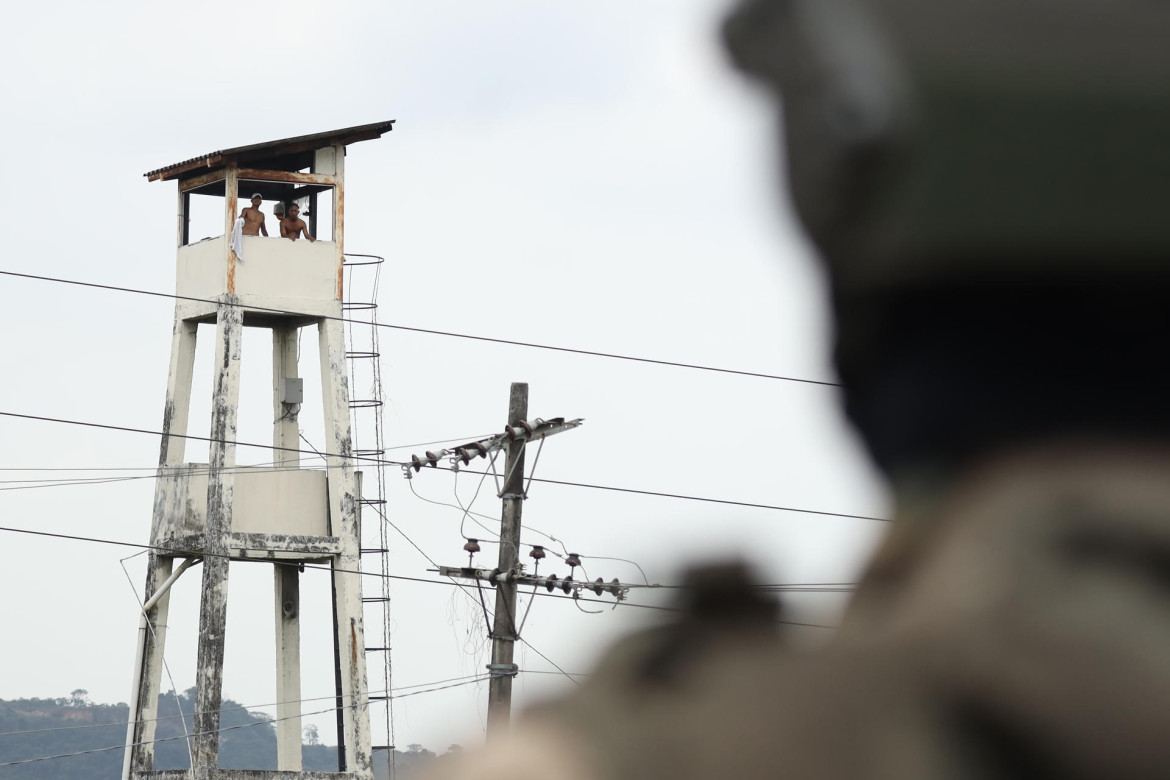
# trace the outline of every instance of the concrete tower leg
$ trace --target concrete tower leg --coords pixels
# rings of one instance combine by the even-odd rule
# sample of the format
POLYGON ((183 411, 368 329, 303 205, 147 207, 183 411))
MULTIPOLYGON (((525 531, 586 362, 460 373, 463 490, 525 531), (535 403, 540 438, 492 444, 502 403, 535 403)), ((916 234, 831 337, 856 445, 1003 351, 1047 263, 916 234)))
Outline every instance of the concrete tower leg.
POLYGON ((227 603, 229 536, 231 532, 236 430, 242 336, 242 310, 235 295, 225 294, 218 308, 215 353, 215 376, 212 399, 210 460, 209 464, 206 529, 196 676, 195 733, 193 744, 193 777, 197 780, 209 780, 217 768, 227 603))
MULTIPOLYGON (((146 615, 147 625, 143 625, 139 633, 131 699, 131 709, 127 743, 131 745, 122 775, 127 778, 130 771, 150 771, 153 765, 154 747, 165 643, 169 593, 165 593, 146 615)), ((160 470, 183 463, 188 421, 197 332, 197 323, 184 321, 176 311, 165 405, 159 465, 160 470)), ((150 551, 143 599, 149 600, 172 573, 173 558, 150 551)), ((152 543, 156 542, 159 530, 163 527, 166 485, 161 479, 156 487, 152 543)))
MULTIPOLYGON (((163 434, 159 465, 164 467, 180 465, 184 460, 186 435, 188 426, 192 379, 197 337, 197 323, 182 320, 178 311, 176 311, 163 422, 163 434)), ((158 527, 157 507, 154 528, 158 527)))
MULTIPOLYGON (((131 699, 133 710, 128 736, 128 744, 132 746, 124 763, 123 778, 128 780, 130 771, 150 771, 153 766, 154 748, 153 741, 155 737, 167 619, 169 607, 169 593, 164 593, 142 622, 138 636, 139 648, 137 652, 133 695, 131 699)), ((153 554, 149 556, 147 576, 147 600, 166 581, 172 572, 173 559, 153 554)))
POLYGON ((341 321, 332 319, 318 322, 324 419, 327 451, 331 533, 340 539, 341 553, 335 558, 334 589, 345 738, 344 754, 346 770, 361 778, 372 778, 372 771, 363 620, 359 575, 352 573, 360 570, 360 541, 358 533, 358 504, 352 458, 352 443, 349 419, 349 398, 343 329, 341 321))
MULTIPOLYGON (((302 767, 301 728, 301 688, 299 590, 299 571, 296 565, 277 563, 274 567, 277 699, 276 723, 277 753, 277 769, 283 771, 300 771, 302 767)), ((274 448, 274 458, 279 468, 299 468, 299 454, 291 451, 296 448, 299 433, 297 417, 300 404, 283 402, 282 379, 298 377, 297 344, 298 328, 293 325, 273 328, 274 448)))

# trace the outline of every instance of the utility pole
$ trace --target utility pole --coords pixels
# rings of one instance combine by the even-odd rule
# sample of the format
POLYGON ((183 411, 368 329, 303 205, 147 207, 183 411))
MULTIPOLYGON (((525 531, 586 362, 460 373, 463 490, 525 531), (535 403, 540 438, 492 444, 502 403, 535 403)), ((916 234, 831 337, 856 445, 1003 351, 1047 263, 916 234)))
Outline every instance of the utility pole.
MULTIPOLYGON (((427 451, 424 458, 416 454, 402 468, 407 479, 427 468, 439 468, 440 461, 449 457, 452 469, 469 464, 473 458, 491 458, 492 474, 500 449, 506 452, 504 477, 499 496, 502 500, 502 510, 498 565, 494 570, 472 568, 470 557, 467 567, 440 566, 433 570, 445 577, 457 577, 487 581, 496 588, 494 620, 489 636, 493 640, 486 731, 489 739, 507 732, 510 720, 512 681, 519 671, 513 660, 515 643, 519 638, 516 623, 518 582, 543 585, 550 591, 555 587, 576 595, 586 586, 598 593, 611 592, 620 600, 630 588, 615 580, 608 584, 598 581, 592 584, 571 580, 573 567, 581 565, 576 554, 569 555, 570 576, 564 580, 524 574, 519 562, 522 508, 524 499, 525 449, 528 442, 540 441, 533 465, 535 469, 545 438, 579 427, 584 420, 560 417, 527 421, 528 383, 511 383, 508 422, 503 433, 435 452, 427 451)), ((477 540, 469 538, 463 549, 473 555, 480 550, 477 540)))
MULTIPOLYGON (((486 731, 488 739, 507 732, 510 720, 512 685, 517 669, 513 661, 516 632, 516 602, 517 586, 510 577, 497 583, 496 592, 490 681, 486 731)), ((505 476, 502 491, 502 512, 498 566, 498 571, 502 573, 513 572, 518 565, 523 499, 524 456, 527 437, 515 437, 507 446, 505 476)), ((511 383, 508 416, 508 426, 514 427, 526 422, 528 402, 528 383, 511 383)))

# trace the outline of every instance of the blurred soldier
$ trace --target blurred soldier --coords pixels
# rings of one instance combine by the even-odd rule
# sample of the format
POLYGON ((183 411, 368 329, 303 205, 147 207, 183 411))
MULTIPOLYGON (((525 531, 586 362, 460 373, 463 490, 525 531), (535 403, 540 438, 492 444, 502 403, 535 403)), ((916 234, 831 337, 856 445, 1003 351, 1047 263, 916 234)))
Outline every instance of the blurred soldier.
POLYGON ((622 779, 757 778, 1170 778, 1170 375, 1158 357, 1170 339, 1170 211, 1164 195, 1170 172, 1170 4, 1113 0, 746 0, 725 26, 734 60, 784 102, 780 130, 795 207, 828 267, 837 327, 836 357, 848 413, 896 491, 896 517, 832 646, 812 653, 784 647, 769 607, 735 568, 697 572, 686 618, 616 647, 577 696, 527 714, 511 737, 460 769, 460 778, 622 779))

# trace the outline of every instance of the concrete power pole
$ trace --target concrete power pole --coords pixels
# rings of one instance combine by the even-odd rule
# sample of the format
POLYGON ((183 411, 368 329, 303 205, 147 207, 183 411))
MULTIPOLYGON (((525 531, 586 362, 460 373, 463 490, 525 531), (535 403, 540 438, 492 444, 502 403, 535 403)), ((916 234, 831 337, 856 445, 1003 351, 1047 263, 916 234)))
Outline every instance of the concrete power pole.
MULTIPOLYGON (((513 660, 516 631, 516 583, 510 578, 500 578, 509 580, 497 582, 496 591, 489 697, 486 730, 489 739, 507 732, 510 721, 512 683, 517 670, 513 660)), ((498 571, 502 573, 512 572, 518 565, 523 499, 524 455, 527 439, 518 437, 508 444, 502 495, 502 514, 498 566, 498 571)), ((526 421, 528 402, 528 383, 511 383, 507 425, 517 426, 526 421)))

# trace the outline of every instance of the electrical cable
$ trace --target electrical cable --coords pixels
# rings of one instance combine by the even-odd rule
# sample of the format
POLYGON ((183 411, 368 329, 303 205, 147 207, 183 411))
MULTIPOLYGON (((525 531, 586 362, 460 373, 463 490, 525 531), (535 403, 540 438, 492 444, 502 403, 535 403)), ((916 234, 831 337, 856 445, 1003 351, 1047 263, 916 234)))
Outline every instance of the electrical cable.
MULTIPOLYGON (((486 473, 484 474, 476 488, 471 499, 465 507, 459 497, 458 490, 458 479, 461 471, 456 470, 453 485, 453 494, 458 505, 463 514, 460 523, 460 537, 467 538, 464 532, 464 523, 471 513, 471 508, 476 501, 486 479, 486 473)), ((494 463, 499 451, 493 452, 489 464, 494 472, 494 463)), ((472 517, 472 521, 485 530, 489 530, 480 522, 472 517)))
MULTIPOLYGON (((177 556, 206 557, 223 557, 241 563, 271 563, 261 558, 233 560, 230 555, 188 550, 155 545, 21 528, 0 526, 0 531, 53 538, 128 547, 173 554, 177 556)), ((445 586, 451 584, 443 580, 439 580, 352 570, 306 563, 304 568, 335 573, 351 574, 369 577, 384 577, 389 579, 445 586)), ((759 589, 781 591, 785 588, 805 588, 811 590, 814 586, 804 586, 800 584, 760 585, 759 589)), ((677 608, 632 603, 622 600, 619 605, 679 612, 677 608)), ((649 586, 630 584, 630 588, 685 589, 683 585, 653 585, 649 586)), ((559 597, 554 594, 536 592, 536 596, 569 599, 564 596, 559 597)), ((594 598, 583 600, 606 604, 612 603, 594 598)), ((420 553, 433 565, 438 565, 420 549, 420 553)), ((245 551, 264 552, 259 548, 239 548, 245 551)), ((460 588, 467 588, 461 583, 454 582, 460 588)), ((832 626, 815 626, 825 628, 836 628, 832 626)), ((826 588, 829 593, 837 590, 826 588)))
MULTIPOLYGON (((34 530, 0 526, 0 532, 10 532, 47 537, 131 547, 170 553, 180 555, 196 555, 192 551, 160 546, 34 530)), ((336 568, 305 563, 305 568, 335 573, 341 573, 372 577, 383 577, 396 580, 446 586, 454 585, 466 594, 468 586, 449 578, 450 582, 439 580, 419 578, 336 568)), ((626 600, 611 603, 599 599, 581 598, 582 601, 618 606, 632 607, 672 612, 683 612, 676 608, 634 603, 626 600)), ((835 630, 837 626, 790 621, 781 619, 779 623, 801 626, 835 630)), ((535 596, 574 600, 570 597, 537 592, 535 596)), ((204 557, 222 557, 231 559, 231 555, 199 552, 198 555, 204 557)), ((266 563, 261 558, 242 562, 266 563)))
MULTIPOLYGON (((631 494, 677 499, 761 509, 826 516, 849 519, 856 519, 880 522, 890 522, 888 518, 798 508, 739 501, 644 490, 542 478, 532 478, 532 481, 548 484, 601 490, 631 494)), ((480 474, 485 472, 470 471, 467 473, 480 474)))
MULTIPOLYGON (((0 737, 52 732, 81 730, 97 728, 126 727, 127 721, 120 720, 104 723, 93 723, 4 732, 0 732, 0 737)), ((248 711, 285 705, 338 699, 335 693, 327 696, 309 697, 299 699, 219 708, 213 711, 220 713, 248 711)), ((459 681, 482 678, 482 674, 476 674, 396 687, 390 691, 384 690, 367 691, 367 695, 379 695, 459 681)), ((204 712, 192 710, 190 713, 182 712, 178 715, 159 716, 154 718, 142 718, 138 722, 159 722, 178 719, 204 712)))
MULTIPOLYGON (((0 472, 41 472, 74 471, 88 472, 95 471, 155 471, 158 466, 112 467, 105 466, 101 467, 0 467, 0 472)), ((478 440, 489 438, 492 434, 478 434, 409 444, 385 446, 386 450, 412 449, 440 444, 478 440)), ((236 468, 247 468, 274 465, 276 461, 240 466, 236 468)))
MULTIPOLYGON (((841 383, 715 367, 681 362, 654 359, 596 351, 534 343, 378 322, 369 323, 358 320, 358 324, 367 324, 375 327, 417 333, 450 337, 499 344, 588 356, 749 377, 839 388, 841 383)), ((209 299, 62 278, 0 270, 0 275, 56 283, 178 300, 212 304, 219 306, 242 306, 246 304, 230 303, 209 299)), ((305 314, 300 312, 250 305, 246 305, 248 309, 276 314, 305 314)), ((332 316, 312 315, 318 319, 338 321, 343 323, 350 322, 352 318, 332 316)))
MULTIPOLYGON (((880 522, 890 522, 887 518, 739 501, 594 484, 532 477, 530 481, 548 484, 642 495, 777 511, 880 522)), ((186 434, 176 434, 137 428, 43 416, 0 411, 1 416, 145 434, 156 436, 167 436, 216 443, 226 443, 238 446, 351 459, 365 463, 384 464, 406 467, 407 463, 364 456, 314 452, 289 447, 224 440, 186 434)), ((491 473, 462 469, 466 473, 482 475, 491 473)))
MULTIPOLYGON (((541 670, 521 669, 517 672, 524 674, 541 674, 562 676, 562 672, 550 670, 541 670)), ((572 676, 577 677, 587 677, 591 676, 591 673, 568 673, 572 676)))
MULTIPOLYGON (((413 480, 407 480, 407 484, 415 497, 427 503, 460 511, 467 516, 483 517, 491 519, 489 516, 478 513, 471 512, 457 505, 425 498, 414 489, 413 480)), ((478 525, 486 532, 498 537, 498 535, 485 525, 479 521, 472 519, 478 525)), ((481 539, 481 541, 490 541, 485 539, 481 539)))
POLYGON ((527 639, 517 636, 516 639, 521 642, 553 667, 564 676, 574 683, 579 688, 582 684, 574 677, 532 645, 527 639))
MULTIPOLYGON (((23 765, 58 759, 144 746, 182 739, 186 736, 160 738, 128 745, 122 744, 73 752, 0 763, 0 767, 23 765)), ((282 718, 275 718, 260 720, 238 725, 223 727, 212 731, 195 733, 190 736, 199 737, 212 736, 239 729, 271 724, 291 719, 297 719, 307 716, 332 713, 342 709, 352 709, 363 706, 369 706, 369 702, 331 707, 313 712, 299 714, 282 718)), ((490 675, 482 675, 474 679, 439 687, 391 696, 401 698, 438 691, 470 684, 476 684, 490 678, 490 675)))
MULTIPOLYGON (((136 603, 142 613, 142 621, 148 628, 155 642, 158 643, 158 636, 154 625, 146 613, 144 600, 140 598, 132 579, 125 565, 125 561, 147 552, 144 550, 125 558, 119 559, 119 563, 133 595, 136 603)), ((183 734, 186 738, 189 762, 194 765, 194 754, 190 736, 194 722, 189 728, 186 718, 182 717, 183 734)), ((171 692, 177 703, 178 699, 178 691, 164 653, 161 657, 162 665, 171 685, 171 692)), ((180 706, 179 711, 181 717, 183 714, 180 706)))
POLYGON ((306 455, 328 456, 368 462, 405 466, 406 463, 349 454, 324 453, 268 444, 260 444, 186 434, 181 434, 123 426, 12 412, 0 411, 0 416, 40 421, 127 432, 206 442, 232 445, 238 447, 248 447, 276 451, 290 452, 306 455))

